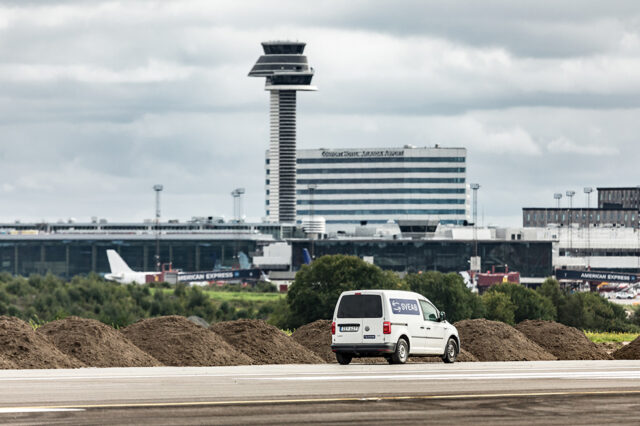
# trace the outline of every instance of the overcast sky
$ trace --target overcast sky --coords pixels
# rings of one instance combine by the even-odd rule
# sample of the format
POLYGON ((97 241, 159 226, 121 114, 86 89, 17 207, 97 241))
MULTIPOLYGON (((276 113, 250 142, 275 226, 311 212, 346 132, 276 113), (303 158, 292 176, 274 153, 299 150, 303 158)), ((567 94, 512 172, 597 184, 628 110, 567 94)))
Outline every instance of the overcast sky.
POLYGON ((106 218, 110 221, 135 221, 154 217, 154 184, 163 183, 162 218, 186 220, 194 216, 233 216, 232 189, 245 186, 244 210, 249 219, 264 216, 264 152, 268 146, 268 93, 264 91, 264 80, 246 76, 261 53, 260 41, 290 39, 304 41, 319 92, 298 94, 298 148, 399 147, 403 145, 467 147, 468 155, 467 181, 480 183, 479 220, 489 224, 521 226, 521 207, 554 206, 553 192, 577 191, 573 206, 585 206, 584 186, 634 186, 639 183, 640 131, 640 7, 639 1, 393 1, 203 1, 41 2, 0 0, 0 221, 106 218))

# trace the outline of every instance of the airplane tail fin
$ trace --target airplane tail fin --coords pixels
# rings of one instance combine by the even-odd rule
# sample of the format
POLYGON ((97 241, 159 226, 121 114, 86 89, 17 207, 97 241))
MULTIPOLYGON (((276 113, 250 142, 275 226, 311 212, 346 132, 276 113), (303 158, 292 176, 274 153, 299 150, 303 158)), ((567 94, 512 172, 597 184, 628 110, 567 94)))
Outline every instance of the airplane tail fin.
POLYGON ((107 250, 107 254, 110 267, 112 274, 119 274, 125 272, 133 272, 127 264, 115 250, 107 250))
POLYGON ((310 265, 312 263, 312 259, 310 254, 306 247, 303 250, 303 260, 304 264, 310 265))

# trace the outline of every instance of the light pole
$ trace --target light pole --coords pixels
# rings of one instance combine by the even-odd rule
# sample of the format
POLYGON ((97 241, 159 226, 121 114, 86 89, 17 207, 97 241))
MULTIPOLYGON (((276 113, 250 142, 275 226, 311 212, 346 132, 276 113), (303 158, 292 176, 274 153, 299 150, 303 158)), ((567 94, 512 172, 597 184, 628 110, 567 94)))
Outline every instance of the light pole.
POLYGON ((554 198, 556 201, 556 208, 560 208, 560 201, 562 197, 562 194, 560 193, 554 193, 554 198))
POLYGON ((160 193, 163 189, 163 185, 157 184, 152 187, 156 193, 156 208, 155 229, 156 249, 155 253, 156 271, 160 271, 160 257, 159 236, 159 232, 160 210, 160 193))
MULTIPOLYGON (((310 202, 309 206, 310 213, 310 217, 309 224, 312 229, 316 226, 314 220, 314 193, 317 188, 317 184, 308 184, 307 189, 309 190, 310 202)), ((312 261, 315 257, 315 253, 314 252, 315 246, 314 242, 315 238, 315 233, 311 237, 311 257, 312 261)))
POLYGON ((471 183, 470 187, 473 191, 473 218, 474 230, 473 234, 474 240, 474 257, 477 257, 477 199, 478 191, 481 185, 477 183, 471 183))
POLYGON ((584 192, 587 196, 587 241, 586 260, 586 264, 588 271, 590 268, 590 213, 590 196, 593 191, 593 187, 585 187, 584 192))
POLYGON ((568 225, 569 227, 569 250, 570 254, 573 250, 572 245, 572 213, 573 215, 572 208, 572 199, 575 194, 575 191, 571 190, 567 190, 566 195, 569 199, 569 211, 568 209, 569 217, 568 225))
POLYGON ((231 194, 233 198, 234 202, 234 219, 238 222, 240 222, 242 217, 242 202, 241 197, 245 192, 245 188, 237 188, 232 191, 231 194))

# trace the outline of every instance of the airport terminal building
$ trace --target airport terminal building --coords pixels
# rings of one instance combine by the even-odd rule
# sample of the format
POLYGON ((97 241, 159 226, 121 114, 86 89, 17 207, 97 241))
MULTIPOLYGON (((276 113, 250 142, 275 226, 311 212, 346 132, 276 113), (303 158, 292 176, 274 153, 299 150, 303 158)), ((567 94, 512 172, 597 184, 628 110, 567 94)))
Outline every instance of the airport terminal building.
MULTIPOLYGON (((345 230, 349 232, 359 225, 381 224, 401 220, 434 220, 444 224, 462 224, 469 219, 469 201, 466 178, 466 148, 419 148, 407 146, 402 148, 338 149, 310 149, 297 151, 296 216, 298 223, 311 216, 324 218, 329 231, 345 230)), ((267 182, 269 182, 269 154, 267 154, 267 182)), ((269 198, 267 193, 267 217, 270 212, 269 198)))

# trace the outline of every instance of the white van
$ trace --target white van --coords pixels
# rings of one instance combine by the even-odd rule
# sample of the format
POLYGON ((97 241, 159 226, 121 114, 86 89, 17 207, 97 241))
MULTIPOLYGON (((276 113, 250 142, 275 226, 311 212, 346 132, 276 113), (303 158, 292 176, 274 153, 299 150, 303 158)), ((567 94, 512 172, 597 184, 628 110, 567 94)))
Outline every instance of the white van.
POLYGON ((424 296, 413 292, 389 290, 360 290, 343 292, 340 296, 334 312, 332 326, 332 349, 339 363, 345 365, 350 363, 353 357, 385 357, 390 364, 404 364, 410 356, 441 356, 445 363, 454 363, 460 350, 460 341, 457 329, 446 321, 445 313, 440 311, 424 296))

